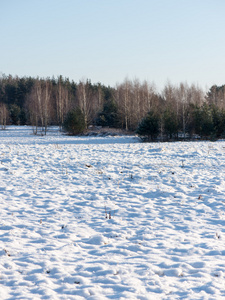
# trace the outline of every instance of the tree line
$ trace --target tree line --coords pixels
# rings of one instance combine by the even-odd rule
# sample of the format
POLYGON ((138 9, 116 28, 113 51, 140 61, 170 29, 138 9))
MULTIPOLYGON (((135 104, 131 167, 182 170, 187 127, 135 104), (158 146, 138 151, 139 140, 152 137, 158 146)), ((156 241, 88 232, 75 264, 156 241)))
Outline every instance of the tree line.
POLYGON ((156 89, 154 84, 144 81, 126 79, 114 87, 106 86, 100 83, 93 84, 90 80, 82 80, 77 83, 62 76, 47 78, 20 77, 3 74, 0 78, 0 124, 3 129, 7 124, 20 125, 31 125, 35 134, 40 130, 45 135, 49 125, 56 125, 62 128, 66 118, 70 112, 79 109, 83 116, 85 129, 90 125, 107 126, 132 131, 136 131, 142 136, 150 140, 159 139, 175 139, 191 137, 197 135, 203 138, 217 138, 225 136, 225 85, 219 86, 213 85, 206 93, 196 84, 189 85, 185 83, 174 85, 168 82, 160 93, 156 89))

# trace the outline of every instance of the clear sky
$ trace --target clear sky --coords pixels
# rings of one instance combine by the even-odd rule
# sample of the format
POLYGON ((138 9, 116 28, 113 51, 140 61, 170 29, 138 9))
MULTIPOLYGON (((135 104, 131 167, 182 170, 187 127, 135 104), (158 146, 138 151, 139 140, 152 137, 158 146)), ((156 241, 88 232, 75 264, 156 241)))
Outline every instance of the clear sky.
POLYGON ((182 82, 199 84, 203 88, 210 87, 214 84, 220 85, 225 84, 225 0, 220 0, 0 0, 0 72, 7 75, 51 77, 61 75, 77 81, 86 78, 90 79, 93 83, 100 82, 104 84, 114 86, 117 82, 121 83, 125 78, 145 80, 155 83, 159 91, 169 80, 173 85, 182 82))

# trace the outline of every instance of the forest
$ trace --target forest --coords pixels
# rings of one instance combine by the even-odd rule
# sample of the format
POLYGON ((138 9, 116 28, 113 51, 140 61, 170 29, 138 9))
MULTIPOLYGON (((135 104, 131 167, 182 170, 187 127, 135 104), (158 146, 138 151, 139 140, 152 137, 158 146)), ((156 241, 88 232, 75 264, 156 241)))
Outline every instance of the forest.
POLYGON ((178 85, 174 85, 168 82, 159 94, 153 83, 136 79, 132 80, 125 78, 123 82, 112 87, 97 83, 93 84, 90 80, 82 80, 77 83, 62 76, 47 78, 20 77, 2 74, 0 78, 0 125, 3 130, 8 125, 32 125, 34 135, 41 131, 45 135, 50 125, 57 125, 62 129, 66 118, 70 112, 79 109, 82 113, 86 130, 91 125, 122 129, 126 131, 136 132, 146 140, 165 140, 190 139, 196 136, 202 139, 216 139, 225 137, 225 85, 220 86, 214 85, 205 93, 197 84, 190 85, 182 82, 178 85))

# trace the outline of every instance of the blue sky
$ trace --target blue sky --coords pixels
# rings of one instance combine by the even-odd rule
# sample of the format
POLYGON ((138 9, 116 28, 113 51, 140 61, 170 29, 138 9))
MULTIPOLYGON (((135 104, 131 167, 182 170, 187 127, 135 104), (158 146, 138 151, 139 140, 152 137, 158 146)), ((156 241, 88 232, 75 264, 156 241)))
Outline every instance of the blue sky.
POLYGON ((125 78, 145 80, 155 83, 159 91, 169 80, 173 85, 182 82, 199 84, 202 88, 208 88, 214 84, 220 85, 225 84, 225 0, 59 0, 0 0, 1 13, 0 22, 0 34, 1 38, 0 55, 0 72, 7 75, 51 77, 61 75, 77 81, 86 78, 90 79, 93 83, 98 82, 113 86, 118 82, 122 82, 125 78))

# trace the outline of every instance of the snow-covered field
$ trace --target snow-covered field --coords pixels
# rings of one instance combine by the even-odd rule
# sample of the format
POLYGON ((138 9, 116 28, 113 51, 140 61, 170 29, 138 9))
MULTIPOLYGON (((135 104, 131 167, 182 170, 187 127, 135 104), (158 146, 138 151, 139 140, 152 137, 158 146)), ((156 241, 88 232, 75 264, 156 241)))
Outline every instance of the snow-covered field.
POLYGON ((47 136, 32 136, 30 127, 9 127, 5 132, 0 130, 0 299, 141 299, 225 299, 225 142, 188 142, 144 144, 133 137, 107 137, 103 138, 77 137, 69 137, 50 130, 47 136))

